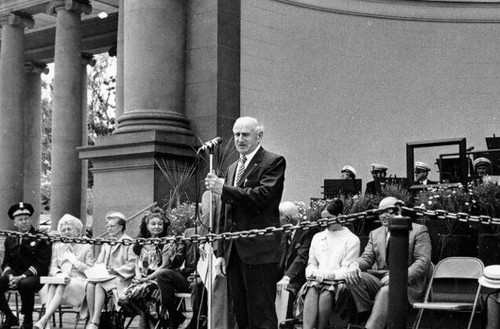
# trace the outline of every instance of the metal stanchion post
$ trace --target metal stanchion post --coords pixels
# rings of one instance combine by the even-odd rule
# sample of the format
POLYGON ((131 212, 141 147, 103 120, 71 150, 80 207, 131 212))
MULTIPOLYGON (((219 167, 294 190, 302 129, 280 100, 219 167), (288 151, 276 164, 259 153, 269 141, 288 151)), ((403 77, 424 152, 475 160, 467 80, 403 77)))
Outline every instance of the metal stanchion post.
POLYGON ((388 320, 387 329, 406 329, 406 309, 408 302, 407 292, 408 280, 408 268, 409 232, 412 228, 411 222, 411 218, 405 217, 394 217, 389 219, 390 242, 389 255, 389 287, 388 320))
MULTIPOLYGON (((213 276, 212 269, 212 254, 207 254, 208 268, 206 284, 207 296, 207 329, 212 329, 212 274, 213 276)), ((213 231, 213 193, 214 192, 210 191, 209 210, 209 232, 212 233, 213 231)), ((213 148, 209 148, 209 172, 214 174, 213 167, 213 148)), ((210 252, 213 252, 213 243, 214 242, 210 241, 210 248, 208 248, 210 252)))

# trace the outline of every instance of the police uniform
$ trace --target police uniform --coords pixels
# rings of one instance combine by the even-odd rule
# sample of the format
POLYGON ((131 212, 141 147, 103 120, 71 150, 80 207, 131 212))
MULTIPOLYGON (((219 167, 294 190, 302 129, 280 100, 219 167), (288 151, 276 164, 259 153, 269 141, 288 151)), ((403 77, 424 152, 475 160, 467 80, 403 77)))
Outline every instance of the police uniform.
MULTIPOLYGON (((366 186, 365 193, 365 194, 369 194, 376 195, 381 194, 383 186, 383 185, 379 179, 375 179, 375 180, 368 182, 366 186)), ((375 164, 371 164, 372 168, 372 173, 377 172, 387 172, 388 168, 384 165, 380 164, 373 163, 375 164)))
MULTIPOLYGON (((5 242, 5 253, 2 265, 2 273, 0 277, 0 309, 5 315, 3 329, 7 329, 11 326, 18 325, 18 321, 10 309, 5 298, 4 292, 9 289, 10 276, 24 276, 18 283, 16 288, 19 292, 21 297, 22 305, 21 313, 25 315, 22 329, 30 329, 32 326, 32 316, 34 305, 35 292, 41 289, 40 276, 47 276, 51 258, 51 244, 44 240, 38 240, 32 237, 22 236, 7 236, 5 242)), ((32 216, 33 208, 30 204, 20 202, 10 208, 8 212, 10 218, 13 219, 17 216, 22 215, 32 216)), ((28 234, 35 234, 40 233, 31 226, 28 234)))

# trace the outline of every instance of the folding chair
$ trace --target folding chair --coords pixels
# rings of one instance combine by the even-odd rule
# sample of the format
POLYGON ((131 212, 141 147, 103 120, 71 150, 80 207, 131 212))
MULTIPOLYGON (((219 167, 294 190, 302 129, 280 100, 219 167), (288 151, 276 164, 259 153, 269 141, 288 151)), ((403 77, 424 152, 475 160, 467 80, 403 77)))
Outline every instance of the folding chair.
POLYGON ((442 260, 435 266, 433 274, 426 291, 424 302, 420 303, 416 303, 412 306, 419 311, 412 329, 416 329, 419 327, 424 310, 463 312, 471 312, 470 318, 467 328, 470 329, 476 310, 481 288, 478 282, 478 278, 482 276, 484 265, 480 259, 472 257, 450 257, 442 260))

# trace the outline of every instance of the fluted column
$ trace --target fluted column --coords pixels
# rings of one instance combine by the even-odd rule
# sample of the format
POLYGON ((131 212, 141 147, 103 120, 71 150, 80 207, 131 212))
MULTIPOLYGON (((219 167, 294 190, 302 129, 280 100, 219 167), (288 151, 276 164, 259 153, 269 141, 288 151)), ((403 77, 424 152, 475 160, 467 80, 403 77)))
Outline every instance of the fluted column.
POLYGON ((24 195, 23 200, 30 200, 34 208, 33 222, 36 227, 38 225, 41 205, 41 172, 42 150, 42 143, 41 139, 42 131, 42 97, 41 93, 42 87, 41 73, 46 74, 50 71, 45 64, 29 62, 25 64, 24 104, 24 183, 23 187, 24 195))
POLYGON ((122 116, 124 112, 124 98, 123 93, 124 83, 123 79, 124 73, 124 0, 120 0, 119 3, 118 29, 117 33, 116 70, 116 105, 115 118, 118 118, 122 116))
POLYGON ((56 28, 54 66, 54 88, 52 128, 52 164, 51 205, 52 229, 56 229, 58 221, 64 213, 69 213, 80 218, 81 204, 81 165, 76 148, 82 145, 82 97, 81 26, 81 13, 90 14, 91 8, 87 1, 61 0, 55 0, 48 5, 47 13, 56 15, 56 28))
MULTIPOLYGON (((24 167, 24 122, 23 99, 24 75, 24 48, 25 44, 24 27, 32 28, 34 24, 32 19, 11 14, 0 19, 2 41, 0 53, 0 167, 0 212, 5 213, 9 206, 23 199, 24 167)), ((11 229, 12 225, 8 217, 3 216, 0 222, 0 229, 11 229)), ((30 203, 36 200, 23 200, 30 203)))
MULTIPOLYGON (((82 63, 81 67, 82 73, 81 85, 82 95, 82 108, 81 112, 82 116, 82 126, 81 130, 82 136, 82 146, 88 146, 88 113, 89 111, 87 95, 87 81, 88 77, 87 72, 87 66, 95 66, 96 62, 92 55, 87 53, 82 53, 82 63)), ((81 198, 80 217, 83 224, 86 225, 87 209, 87 200, 88 178, 89 160, 85 159, 81 159, 81 164, 82 168, 81 173, 81 198)))
POLYGON ((185 63, 185 44, 186 26, 185 0, 128 0, 123 2, 124 8, 124 95, 124 113, 118 120, 118 133, 143 131, 151 129, 165 131, 174 135, 193 136, 188 121, 184 114, 185 63))

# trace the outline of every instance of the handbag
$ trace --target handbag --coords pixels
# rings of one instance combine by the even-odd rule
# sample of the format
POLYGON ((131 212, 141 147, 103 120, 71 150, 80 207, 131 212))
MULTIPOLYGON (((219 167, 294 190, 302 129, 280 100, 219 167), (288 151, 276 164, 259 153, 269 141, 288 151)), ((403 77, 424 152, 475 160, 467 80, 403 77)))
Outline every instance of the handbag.
POLYGON ((124 329, 124 319, 123 315, 120 311, 112 310, 110 311, 102 311, 100 316, 100 320, 99 324, 98 329, 124 329))

